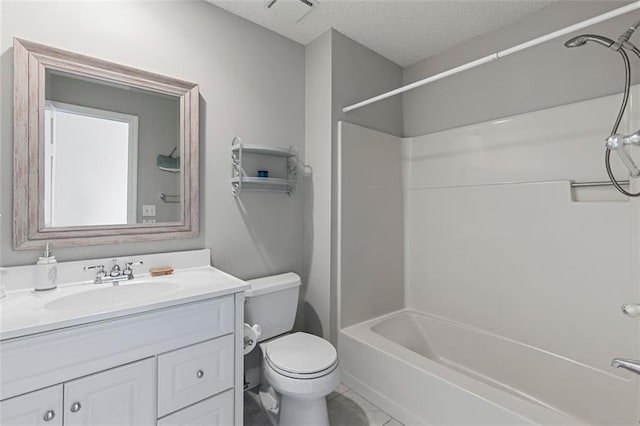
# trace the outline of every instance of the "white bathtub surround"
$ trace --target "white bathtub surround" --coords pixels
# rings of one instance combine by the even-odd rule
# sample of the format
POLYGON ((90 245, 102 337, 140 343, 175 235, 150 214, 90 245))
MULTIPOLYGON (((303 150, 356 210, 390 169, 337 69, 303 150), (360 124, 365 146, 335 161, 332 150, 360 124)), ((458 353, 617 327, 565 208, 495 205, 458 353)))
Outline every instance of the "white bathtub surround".
MULTIPOLYGON (((569 181, 607 181, 603 163, 603 138, 609 134, 611 117, 606 112, 617 110, 618 96, 609 96, 416 138, 407 142, 410 153, 405 194, 406 278, 405 286, 407 307, 447 318, 514 340, 555 357, 562 357, 584 368, 567 368, 551 376, 537 392, 540 399, 558 402, 553 405, 590 423, 637 423, 640 413, 637 380, 628 373, 609 367, 613 357, 638 358, 639 323, 621 314, 619 305, 636 300, 639 289, 634 265, 638 258, 637 216, 631 213, 638 200, 622 199, 612 187, 572 189, 569 181)), ((537 372, 528 379, 534 382, 544 376, 545 362, 528 355, 522 362, 522 369, 537 372)), ((629 178, 616 159, 618 177, 629 178)), ((492 346, 482 350, 495 352, 499 348, 492 346)), ((638 127, 626 120, 627 128, 638 127)))
MULTIPOLYGON (((620 305, 638 300, 640 276, 640 241, 639 200, 624 199, 611 187, 571 188, 571 182, 608 180, 603 166, 604 140, 610 131, 611 111, 618 111, 619 94, 403 140, 404 287, 406 312, 376 329, 391 328, 388 338, 372 331, 368 322, 351 325, 343 321, 339 338, 339 351, 346 383, 405 423, 452 423, 461 422, 562 424, 570 421, 598 424, 635 424, 640 418, 640 394, 635 375, 609 366, 613 357, 639 358, 640 322, 622 315, 620 305), (434 402, 428 404, 407 390, 406 383, 415 393, 424 391, 434 402), (428 326, 423 319, 437 317, 448 321, 430 321, 428 326), (471 407, 462 414, 454 409, 461 406, 471 407)), ((375 291, 376 284, 343 273, 341 285, 342 311, 352 310, 350 293, 357 289, 375 291)), ((343 135, 355 140, 373 138, 369 130, 353 126, 347 133, 343 124, 343 135)), ((636 112, 622 124, 623 133, 640 127, 636 112)), ((369 261, 374 268, 394 268, 383 255, 369 261)), ((358 210, 344 203, 340 217, 344 220, 358 210)), ((614 169, 621 180, 629 177, 619 162, 614 169)), ((349 189, 364 192, 365 184, 349 189)), ((389 278, 391 287, 402 281, 389 278)), ((638 182, 632 181, 632 190, 637 190, 638 182)), ((631 153, 638 159, 640 150, 631 153)))

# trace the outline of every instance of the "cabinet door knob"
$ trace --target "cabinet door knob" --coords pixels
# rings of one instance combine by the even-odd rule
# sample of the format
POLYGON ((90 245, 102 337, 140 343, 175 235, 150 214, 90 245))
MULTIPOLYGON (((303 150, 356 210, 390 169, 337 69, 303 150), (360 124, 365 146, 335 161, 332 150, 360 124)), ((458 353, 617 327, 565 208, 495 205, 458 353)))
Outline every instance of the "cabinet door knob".
POLYGON ((202 370, 198 370, 196 374, 197 378, 202 378, 204 375, 204 371, 202 370))
POLYGON ((78 402, 74 402, 71 406, 70 410, 74 413, 79 411, 81 408, 81 404, 78 402))
POLYGON ((53 410, 49 410, 44 414, 43 419, 45 421, 50 421, 54 419, 55 417, 55 413, 53 410))

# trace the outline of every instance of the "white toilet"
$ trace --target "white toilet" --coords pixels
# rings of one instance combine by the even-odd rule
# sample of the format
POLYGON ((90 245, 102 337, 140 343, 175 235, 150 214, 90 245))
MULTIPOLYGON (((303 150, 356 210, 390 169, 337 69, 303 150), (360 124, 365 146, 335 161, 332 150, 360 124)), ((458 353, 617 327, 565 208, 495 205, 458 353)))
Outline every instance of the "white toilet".
POLYGON ((329 425, 325 397, 337 387, 341 380, 336 350, 331 343, 317 336, 300 332, 288 334, 293 327, 298 303, 298 296, 301 280, 294 272, 247 281, 252 286, 245 294, 245 322, 249 324, 259 324, 262 332, 258 342, 262 355, 262 374, 260 388, 260 398, 262 405, 273 424, 278 426, 329 425))

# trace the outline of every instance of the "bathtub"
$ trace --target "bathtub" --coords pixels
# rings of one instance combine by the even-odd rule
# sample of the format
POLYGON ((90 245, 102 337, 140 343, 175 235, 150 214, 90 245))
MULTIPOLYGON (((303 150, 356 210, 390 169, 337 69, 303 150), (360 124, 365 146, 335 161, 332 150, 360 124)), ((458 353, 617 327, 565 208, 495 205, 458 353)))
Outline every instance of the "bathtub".
POLYGON ((406 309, 340 330, 338 346, 345 384, 407 425, 414 424, 452 425, 467 424, 511 425, 517 424, 568 425, 583 424, 633 424, 635 406, 633 381, 521 343, 465 325, 411 310, 406 309))

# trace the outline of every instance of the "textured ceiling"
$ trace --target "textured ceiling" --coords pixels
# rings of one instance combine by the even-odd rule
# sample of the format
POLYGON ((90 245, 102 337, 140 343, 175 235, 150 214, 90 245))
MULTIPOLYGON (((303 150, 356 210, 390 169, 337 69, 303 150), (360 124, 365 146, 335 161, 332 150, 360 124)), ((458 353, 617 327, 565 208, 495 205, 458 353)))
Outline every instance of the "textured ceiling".
POLYGON ((462 42, 492 31, 559 0, 319 0, 319 4, 298 23, 292 24, 275 15, 265 7, 265 0, 206 0, 217 6, 305 45, 329 29, 333 28, 403 67, 410 65, 462 42))

